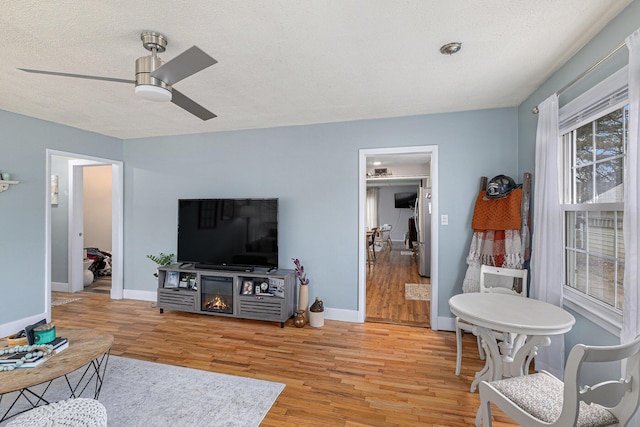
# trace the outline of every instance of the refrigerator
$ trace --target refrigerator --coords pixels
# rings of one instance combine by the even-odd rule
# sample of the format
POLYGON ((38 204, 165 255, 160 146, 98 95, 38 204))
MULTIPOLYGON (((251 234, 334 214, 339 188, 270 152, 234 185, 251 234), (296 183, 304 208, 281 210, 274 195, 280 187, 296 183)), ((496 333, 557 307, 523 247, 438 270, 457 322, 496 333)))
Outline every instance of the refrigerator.
POLYGON ((431 257, 431 218, 432 212, 431 197, 432 195, 431 188, 421 186, 418 189, 418 195, 415 208, 415 223, 417 234, 417 249, 416 253, 419 275, 425 277, 430 277, 431 257))

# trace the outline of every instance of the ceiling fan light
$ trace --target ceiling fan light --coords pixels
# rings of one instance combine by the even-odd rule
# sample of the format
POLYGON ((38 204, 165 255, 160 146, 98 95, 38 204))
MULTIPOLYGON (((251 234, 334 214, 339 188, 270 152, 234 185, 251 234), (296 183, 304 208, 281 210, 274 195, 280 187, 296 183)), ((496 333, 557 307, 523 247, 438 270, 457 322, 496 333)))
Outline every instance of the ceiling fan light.
POLYGON ((145 99, 153 101, 167 102, 172 100, 172 95, 170 90, 160 87, 152 85, 145 84, 141 85, 137 85, 135 88, 135 93, 145 99))

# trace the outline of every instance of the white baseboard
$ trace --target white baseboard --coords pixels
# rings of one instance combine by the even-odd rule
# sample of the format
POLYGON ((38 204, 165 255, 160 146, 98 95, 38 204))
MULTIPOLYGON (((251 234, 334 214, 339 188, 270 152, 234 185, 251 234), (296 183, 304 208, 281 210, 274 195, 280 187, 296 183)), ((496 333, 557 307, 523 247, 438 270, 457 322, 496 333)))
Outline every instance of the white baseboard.
POLYGON ((438 317, 438 330, 451 331, 455 331, 455 318, 447 317, 438 317))
POLYGON ((363 323, 358 321, 358 312, 354 310, 336 309, 329 308, 325 308, 324 312, 326 320, 334 320, 347 322, 358 323, 363 323))
POLYGON ((140 300, 147 301, 151 301, 153 302, 157 301, 157 291, 149 291, 131 290, 123 289, 123 298, 128 299, 140 300))
POLYGON ((51 290, 54 291, 60 292, 64 292, 68 293, 71 292, 69 283, 57 282, 51 282, 51 290))
MULTIPOLYGON (((358 320, 358 311, 354 310, 336 309, 329 308, 325 308, 325 320, 333 320, 356 323, 363 323, 358 320)), ((447 317, 438 317, 438 330, 449 331, 455 331, 455 318, 447 317)))
POLYGON ((36 323, 44 318, 50 321, 50 317, 47 317, 46 313, 41 313, 36 315, 35 315, 8 323, 0 325, 0 336, 5 337, 13 334, 23 329, 27 326, 36 323))

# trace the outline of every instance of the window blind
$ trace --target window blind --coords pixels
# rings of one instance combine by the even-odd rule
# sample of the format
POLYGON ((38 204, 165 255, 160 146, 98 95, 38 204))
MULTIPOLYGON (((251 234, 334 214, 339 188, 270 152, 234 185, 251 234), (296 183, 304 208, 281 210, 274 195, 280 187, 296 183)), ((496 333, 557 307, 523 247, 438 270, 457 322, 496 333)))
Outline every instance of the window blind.
POLYGON ((559 109, 559 123, 560 133, 564 134, 594 120, 594 119, 624 106, 628 101, 628 67, 626 66, 621 69, 591 89, 559 109))

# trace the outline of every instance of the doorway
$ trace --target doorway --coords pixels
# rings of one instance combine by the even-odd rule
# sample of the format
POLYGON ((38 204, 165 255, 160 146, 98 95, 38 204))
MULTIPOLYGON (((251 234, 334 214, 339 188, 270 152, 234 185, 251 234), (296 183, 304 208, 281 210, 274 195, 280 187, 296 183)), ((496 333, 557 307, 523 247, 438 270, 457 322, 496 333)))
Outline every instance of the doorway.
POLYGON ((122 162, 74 153, 47 150, 47 176, 51 178, 51 187, 48 180, 46 207, 46 245, 47 249, 45 270, 46 278, 46 301, 50 302, 51 290, 61 290, 67 292, 77 292, 83 290, 85 281, 84 242, 84 203, 83 176, 84 168, 99 166, 108 167, 110 174, 110 181, 105 185, 110 185, 111 195, 109 210, 106 216, 110 222, 111 282, 109 294, 112 299, 121 299, 123 295, 123 254, 123 166, 122 162), (66 281, 54 280, 55 275, 66 278, 66 281), (54 182, 58 183, 56 187, 52 186, 54 182))
MULTIPOLYGON (((437 330, 437 253, 438 237, 436 220, 438 209, 437 176, 437 146, 418 146, 360 150, 359 242, 359 321, 386 321, 427 326, 437 330), (427 247, 420 250, 413 244, 415 237, 409 237, 408 227, 413 219, 417 219, 417 210, 410 208, 393 208, 394 196, 404 196, 420 188, 429 188, 430 216, 425 218, 423 229, 431 229, 431 239, 427 247), (385 224, 376 224, 386 229, 392 226, 391 241, 378 243, 374 248, 376 259, 370 262, 366 257, 371 255, 366 234, 367 226, 372 224, 371 216, 367 219, 367 188, 370 194, 369 202, 371 202, 371 187, 378 187, 376 192, 381 195, 379 212, 372 216, 385 224), (428 302, 423 295, 419 296, 420 301, 414 301, 413 285, 419 285, 431 292, 428 302), (428 267, 424 269, 424 264, 418 268, 419 259, 425 259, 428 267), (380 160, 380 165, 373 165, 372 160, 380 160), (416 321, 411 321, 412 315, 416 321)), ((402 204, 402 197, 398 203, 402 204)))
POLYGON ((112 254, 112 221, 111 217, 112 191, 112 165, 95 164, 81 167, 78 175, 82 174, 82 196, 83 202, 79 208, 83 214, 82 220, 83 254, 83 292, 111 295, 112 254))

